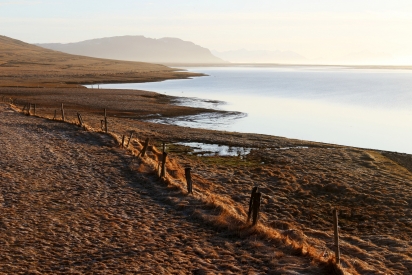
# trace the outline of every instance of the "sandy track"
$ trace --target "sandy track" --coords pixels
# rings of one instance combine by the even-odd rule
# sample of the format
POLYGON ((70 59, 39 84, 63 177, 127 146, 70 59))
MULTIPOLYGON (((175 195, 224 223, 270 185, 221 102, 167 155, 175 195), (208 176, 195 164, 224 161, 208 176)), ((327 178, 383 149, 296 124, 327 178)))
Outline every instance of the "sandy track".
POLYGON ((4 105, 0 105, 0 209, 0 273, 5 274, 33 274, 37 273, 70 274, 82 273, 107 274, 204 274, 257 274, 299 274, 286 271, 292 269, 298 272, 315 274, 320 271, 306 259, 301 257, 283 256, 280 264, 276 259, 277 255, 256 241, 236 238, 225 232, 220 232, 178 212, 172 206, 161 202, 150 191, 150 185, 156 183, 128 169, 132 157, 117 147, 109 136, 84 131, 73 125, 25 116, 14 112, 4 105), (280 267, 283 273, 275 273, 280 267))

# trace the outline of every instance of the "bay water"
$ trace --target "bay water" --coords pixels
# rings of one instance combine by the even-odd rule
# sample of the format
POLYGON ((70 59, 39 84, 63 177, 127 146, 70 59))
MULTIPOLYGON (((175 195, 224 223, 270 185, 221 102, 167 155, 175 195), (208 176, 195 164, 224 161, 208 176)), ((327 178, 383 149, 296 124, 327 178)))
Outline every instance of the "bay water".
POLYGON ((193 117, 192 119, 180 118, 163 122, 187 126, 250 133, 256 133, 366 148, 412 153, 412 70, 362 69, 350 67, 314 66, 236 66, 234 67, 197 67, 185 68, 190 71, 207 74, 208 76, 182 80, 169 80, 161 82, 99 85, 103 88, 134 89, 152 91, 168 95, 183 97, 177 104, 243 112, 245 115, 220 117, 206 115, 193 117))

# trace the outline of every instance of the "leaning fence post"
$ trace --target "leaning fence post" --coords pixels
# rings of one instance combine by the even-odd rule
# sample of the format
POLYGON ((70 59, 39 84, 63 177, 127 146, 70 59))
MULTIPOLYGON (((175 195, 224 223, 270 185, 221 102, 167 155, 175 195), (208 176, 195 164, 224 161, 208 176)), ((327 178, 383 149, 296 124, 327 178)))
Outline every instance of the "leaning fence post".
POLYGON ((251 217, 253 207, 253 203, 254 197, 257 191, 258 191, 258 187, 254 186, 252 190, 250 199, 249 204, 249 209, 248 213, 247 222, 249 222, 251 217))
POLYGON ((167 153, 165 152, 163 152, 163 155, 162 164, 160 176, 161 178, 165 177, 166 173, 166 169, 165 164, 166 166, 167 153))
POLYGON ((337 209, 333 209, 333 215, 334 233, 335 253, 336 263, 339 264, 340 264, 340 253, 339 240, 338 223, 338 213, 337 209))
POLYGON ((144 157, 148 146, 149 144, 150 139, 148 138, 146 138, 144 145, 144 146, 141 152, 141 156, 144 157))
POLYGON ((61 104, 61 109, 62 121, 65 121, 64 106, 62 102, 61 104))
POLYGON ((125 136, 126 135, 122 135, 122 148, 124 148, 125 136))
POLYGON ((107 122, 107 112, 105 107, 104 109, 104 121, 105 133, 109 132, 108 131, 107 122))
POLYGON ((261 202, 261 194, 260 192, 256 192, 253 199, 253 219, 252 224, 253 226, 257 224, 259 218, 259 214, 261 202))
POLYGON ((186 167, 185 170, 185 175, 187 183, 187 187, 188 193, 194 194, 193 193, 192 183, 191 174, 191 169, 190 167, 186 167))
POLYGON ((128 142, 126 146, 126 148, 128 148, 131 140, 133 136, 133 132, 131 132, 128 142))
POLYGON ((27 111, 27 115, 30 116, 30 114, 31 104, 29 103, 27 104, 28 108, 27 111))
POLYGON ((80 113, 77 113, 77 115, 80 127, 84 126, 83 125, 82 117, 81 117, 80 113))

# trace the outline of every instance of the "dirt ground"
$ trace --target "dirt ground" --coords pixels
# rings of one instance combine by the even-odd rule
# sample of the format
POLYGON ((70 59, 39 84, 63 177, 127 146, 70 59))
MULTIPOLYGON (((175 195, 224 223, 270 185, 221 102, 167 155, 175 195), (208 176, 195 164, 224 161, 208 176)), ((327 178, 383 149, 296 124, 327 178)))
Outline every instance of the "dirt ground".
MULTIPOLYGON (((230 269, 217 265, 186 265, 183 274, 199 269, 210 269, 212 273, 247 273, 249 269, 258 274, 328 274, 326 263, 333 255, 332 209, 338 208, 341 239, 342 269, 348 274, 412 274, 412 215, 410 155, 304 141, 264 135, 222 132, 150 123, 141 120, 151 115, 170 116, 206 113, 211 110, 172 106, 173 98, 140 91, 93 91, 89 89, 53 90, 42 92, 37 89, 10 89, 2 88, 0 96, 12 99, 20 110, 26 102, 36 103, 36 115, 53 118, 55 109, 59 119, 60 103, 64 101, 67 119, 76 124, 76 112, 82 112, 83 119, 90 129, 99 129, 103 114, 103 108, 107 108, 109 131, 119 142, 122 136, 134 132, 133 147, 129 153, 117 148, 103 134, 78 131, 78 136, 97 135, 105 145, 93 146, 84 142, 73 143, 80 148, 79 153, 103 147, 104 159, 119 158, 114 161, 101 161, 99 156, 91 157, 81 164, 98 161, 93 167, 99 171, 90 177, 88 181, 101 182, 102 194, 108 194, 110 187, 116 193, 123 192, 152 202, 157 207, 164 207, 177 216, 163 218, 181 222, 202 230, 211 230, 209 235, 195 231, 193 235, 199 236, 198 246, 203 250, 213 249, 219 257, 226 253, 211 247, 227 247, 218 241, 232 243, 232 265, 242 270, 230 269), (156 165, 133 163, 132 152, 141 149, 141 143, 148 136, 159 149, 161 141, 166 141, 169 154, 168 172, 170 172, 168 185, 152 185, 156 177, 149 168, 156 165), (251 153, 245 156, 198 156, 190 153, 191 149, 174 143, 178 141, 208 143, 252 148, 251 153), (263 195, 261 221, 257 230, 253 231, 238 224, 245 219, 250 192, 253 186, 258 186, 263 195), (191 166, 196 190, 194 197, 184 195, 185 182, 179 171, 186 166, 191 166), (105 176, 105 169, 116 174, 122 165, 129 168, 125 181, 119 176, 105 176), (115 187, 106 185, 108 179, 119 179, 115 187), (296 247, 304 247, 309 251, 297 253, 296 247), (221 238, 214 243, 210 238, 215 234, 221 238), (257 261, 241 262, 249 258, 245 253, 257 261), (110 168, 114 162, 124 163, 119 166, 110 168), (121 191, 116 189, 118 185, 127 188, 121 191), (139 182, 138 188, 129 182, 139 182)), ((42 134, 50 132, 57 137, 64 127, 76 127, 57 122, 40 120, 50 126, 42 134)), ((33 148, 19 151, 18 158, 41 155, 41 150, 33 148), (38 154, 27 154, 32 150, 38 154)), ((19 118, 15 125, 37 118, 3 112, 2 114, 19 118)), ((91 189, 85 189, 81 202, 97 200, 88 191, 99 188, 92 185, 91 189)), ((59 198, 79 203, 70 192, 77 189, 67 189, 59 198)), ((24 132, 22 126, 15 133, 22 132, 21 138, 37 131, 38 126, 24 132)), ((150 223, 159 216, 160 210, 144 221, 150 223)), ((159 158, 156 151, 148 157, 156 162, 159 158)), ((18 176, 20 181, 28 181, 30 177, 24 174, 18 176)), ((97 212, 117 203, 111 200, 97 212)), ((62 221, 66 229, 78 225, 62 221)), ((2 165, 11 164, 11 152, 2 165)), ((74 167, 79 167, 75 155, 71 160, 74 167)), ((51 145, 56 150, 65 143, 51 145)), ((63 171, 52 171, 50 177, 63 171)), ((71 175, 66 175, 68 181, 73 182, 71 175)), ((98 195, 108 201, 109 196, 98 195)), ((204 262, 213 263, 212 258, 216 255, 204 262)), ((158 251, 168 251, 166 246, 158 251)), ((195 253, 191 261, 200 255, 195 253)), ((51 158, 46 156, 40 163, 51 158)), ((71 156, 67 153, 61 160, 71 156)), ((96 224, 101 222, 95 217, 96 224)), ((32 194, 25 190, 24 194, 32 194)), ((29 171, 35 168, 25 168, 29 171)))

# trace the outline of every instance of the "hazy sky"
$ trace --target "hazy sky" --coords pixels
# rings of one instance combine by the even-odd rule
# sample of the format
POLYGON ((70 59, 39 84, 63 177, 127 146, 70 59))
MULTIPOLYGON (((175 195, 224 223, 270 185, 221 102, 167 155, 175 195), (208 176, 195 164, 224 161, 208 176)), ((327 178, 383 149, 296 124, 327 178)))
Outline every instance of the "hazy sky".
POLYGON ((391 54, 398 63, 412 64, 412 0, 262 0, 256 1, 234 0, 205 1, 171 0, 149 0, 145 1, 129 0, 52 0, 26 1, 0 0, 0 34, 8 36, 31 43, 56 42, 74 42, 94 38, 125 35, 142 35, 153 38, 176 37, 190 41, 213 50, 224 51, 244 48, 250 50, 288 50, 296 52, 310 59, 331 59, 364 51, 391 54))

